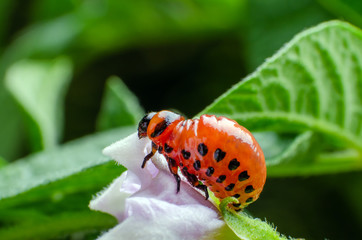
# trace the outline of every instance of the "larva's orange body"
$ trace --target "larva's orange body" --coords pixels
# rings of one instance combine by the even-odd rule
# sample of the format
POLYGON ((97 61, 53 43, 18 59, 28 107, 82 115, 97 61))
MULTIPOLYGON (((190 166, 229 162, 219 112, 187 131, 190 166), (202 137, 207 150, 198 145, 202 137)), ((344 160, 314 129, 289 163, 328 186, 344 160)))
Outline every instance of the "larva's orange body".
POLYGON ((181 116, 169 111, 162 111, 157 113, 151 113, 145 116, 140 122, 138 131, 139 137, 148 137, 152 142, 152 152, 145 157, 143 167, 149 158, 157 151, 165 156, 168 162, 171 172, 175 177, 178 184, 177 191, 179 191, 179 186, 180 179, 178 175, 178 168, 193 186, 203 190, 208 198, 207 188, 214 193, 214 195, 220 199, 231 196, 233 196, 239 200, 239 204, 233 204, 236 209, 242 208, 254 201, 258 198, 263 188, 266 178, 266 167, 263 153, 259 145, 249 131, 236 122, 225 117, 217 117, 213 115, 203 115, 198 119, 186 120, 181 116))

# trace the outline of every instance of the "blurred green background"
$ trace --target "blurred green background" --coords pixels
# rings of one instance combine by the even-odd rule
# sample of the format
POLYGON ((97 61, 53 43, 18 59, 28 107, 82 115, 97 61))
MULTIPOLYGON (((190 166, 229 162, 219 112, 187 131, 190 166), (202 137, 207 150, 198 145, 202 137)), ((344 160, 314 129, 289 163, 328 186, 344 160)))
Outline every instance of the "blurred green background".
MULTIPOLYGON (((94 0, 31 0, 27 1, 13 0, 0 0, 0 119, 0 161, 5 164, 27 155, 116 125, 100 127, 99 118, 107 79, 112 76, 119 76, 131 92, 135 94, 146 112, 164 109, 174 109, 190 117, 195 115, 242 78, 251 73, 267 58, 271 56, 297 33, 307 28, 331 19, 341 19, 362 27, 362 2, 357 0, 312 1, 272 0, 267 1, 255 0, 156 0, 152 1, 94 0), (54 118, 59 130, 47 136, 39 136, 37 128, 47 128, 48 118, 54 118), (59 79, 58 85, 47 86, 36 79, 50 77, 59 79), (35 142, 35 138, 42 138, 44 143, 35 142)), ((354 214, 359 204, 353 202, 354 196, 362 197, 362 191, 344 191, 362 182, 361 173, 354 173, 307 178, 269 179, 261 199, 249 208, 253 215, 274 223, 282 234, 310 239, 362 239, 362 214, 354 214)), ((129 119, 131 125, 137 120, 129 119)))

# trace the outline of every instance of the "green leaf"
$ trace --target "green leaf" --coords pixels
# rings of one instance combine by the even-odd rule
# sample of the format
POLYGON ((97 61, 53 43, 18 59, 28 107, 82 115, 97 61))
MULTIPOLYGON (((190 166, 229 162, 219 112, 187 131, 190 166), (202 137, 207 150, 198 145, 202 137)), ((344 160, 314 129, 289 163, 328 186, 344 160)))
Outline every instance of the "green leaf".
POLYGON ((71 63, 66 58, 58 58, 50 61, 23 60, 15 63, 9 68, 6 74, 6 85, 9 90, 18 103, 25 112, 29 120, 28 127, 31 138, 30 142, 33 144, 33 149, 36 150, 56 146, 63 128, 63 107, 64 95, 71 78, 71 63))
POLYGON ((105 94, 103 101, 98 119, 97 125, 99 130, 104 130, 122 126, 132 125, 136 125, 143 116, 144 115, 144 111, 140 105, 138 100, 136 96, 130 91, 120 78, 114 76, 109 78, 106 83, 106 87, 105 94))
POLYGON ((103 148, 119 139, 128 135, 136 130, 136 127, 128 127, 100 133, 73 141, 63 145, 28 157, 17 161, 0 169, 0 199, 11 197, 35 187, 55 181, 81 171, 86 168, 102 163, 108 160, 101 152, 103 148))
MULTIPOLYGON (((255 72, 224 94, 202 112, 228 116, 253 131, 261 131, 270 130, 279 133, 300 133, 308 130, 317 133, 319 137, 318 147, 327 151, 351 150, 355 154, 349 154, 348 160, 354 163, 348 163, 349 166, 343 170, 362 169, 362 92, 362 34, 360 30, 346 23, 338 21, 331 21, 300 33, 274 56, 268 60, 255 72)), ((303 164, 314 164, 316 159, 310 158, 303 159, 303 164)), ((328 167, 321 172, 328 173, 328 167)), ((341 159, 340 165, 345 159, 341 159)), ((337 169, 333 167, 331 171, 337 169)))
POLYGON ((268 177, 277 177, 296 176, 315 175, 337 173, 350 171, 354 171, 362 169, 362 162, 357 160, 359 157, 357 152, 353 150, 343 150, 331 152, 321 152, 320 144, 321 138, 315 133, 311 131, 308 131, 295 137, 291 136, 285 136, 272 132, 255 133, 254 135, 261 146, 264 152, 268 169, 268 177))
POLYGON ((24 235, 28 239, 47 239, 74 234, 81 236, 96 232, 94 239, 97 235, 98 231, 105 230, 115 225, 117 221, 110 215, 93 212, 88 208, 89 202, 94 194, 100 191, 125 170, 124 166, 116 166, 116 163, 103 156, 101 150, 106 146, 128 135, 136 129, 135 127, 124 127, 82 138, 68 143, 60 147, 42 152, 17 161, 0 169, 0 226, 0 239, 24 239, 24 235))
POLYGON ((27 191, 11 197, 0 200, 0 222, 2 226, 0 230, 0 239, 24 239, 24 235, 29 239, 49 239, 58 236, 87 231, 104 230, 113 226, 116 224, 116 220, 110 215, 92 212, 87 206, 94 193, 98 192, 115 178, 119 176, 126 168, 117 165, 112 161, 101 164, 81 171, 72 175, 59 180, 35 187, 27 191))
POLYGON ((306 132, 298 135, 278 134, 274 132, 254 132, 253 134, 263 150, 264 155, 266 159, 267 166, 271 166, 281 164, 287 164, 290 162, 300 161, 307 155, 311 155, 313 150, 311 149, 316 146, 312 146, 314 134, 311 132, 306 132))
POLYGON ((275 240, 284 240, 288 239, 279 234, 274 227, 270 226, 269 224, 258 219, 253 218, 249 216, 244 212, 237 213, 234 211, 229 209, 228 205, 233 203, 237 203, 236 199, 232 197, 228 197, 223 200, 220 205, 220 209, 224 219, 227 224, 235 233, 240 239, 247 240, 258 240, 262 239, 275 240))
POLYGON ((260 132, 252 133, 262 148, 266 159, 267 171, 268 177, 277 177, 296 176, 315 175, 336 173, 354 171, 362 169, 361 162, 357 160, 359 157, 357 151, 349 150, 330 152, 320 152, 320 144, 321 138, 315 133, 311 131, 307 131, 307 132, 297 135, 298 136, 278 134, 274 132, 260 132))
MULTIPOLYGON (((312 162, 315 156, 320 150, 318 146, 319 137, 311 131, 310 131, 297 135, 298 136, 278 134, 274 132, 269 132, 253 133, 254 136, 263 150, 266 161, 266 164, 268 168, 268 177, 292 176, 297 175, 303 175, 309 172, 302 171, 300 166, 308 166, 308 163, 312 162)), ((323 171, 320 169, 313 172, 308 173, 310 174, 318 174, 328 172, 328 168, 323 171)))

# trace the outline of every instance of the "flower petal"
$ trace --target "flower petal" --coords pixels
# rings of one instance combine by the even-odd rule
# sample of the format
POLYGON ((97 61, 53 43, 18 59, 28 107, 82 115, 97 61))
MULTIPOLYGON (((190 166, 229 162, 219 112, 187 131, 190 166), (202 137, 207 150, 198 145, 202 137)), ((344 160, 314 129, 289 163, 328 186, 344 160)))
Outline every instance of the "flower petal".
POLYGON ((207 207, 198 204, 182 205, 177 205, 156 199, 139 197, 134 197, 127 200, 126 217, 124 221, 98 239, 100 240, 123 239, 172 239, 176 240, 186 239, 193 240, 200 239, 204 236, 209 234, 224 225, 223 221, 219 220, 216 212, 207 207))
POLYGON ((130 171, 134 172, 135 174, 143 179, 142 183, 143 181, 152 179, 152 175, 150 172, 143 169, 141 167, 142 162, 145 156, 144 151, 145 147, 150 144, 149 140, 145 138, 141 139, 138 139, 137 133, 135 133, 117 142, 110 145, 103 150, 103 154, 112 158, 120 164, 124 166, 130 171))
POLYGON ((169 171, 165 158, 161 154, 156 154, 143 170, 141 166, 144 157, 150 150, 150 141, 147 139, 138 139, 137 134, 133 134, 128 137, 109 146, 103 152, 124 166, 129 169, 118 178, 104 191, 91 201, 90 208, 109 213, 115 216, 120 223, 115 227, 100 237, 101 240, 122 239, 199 239, 208 234, 216 231, 222 227, 224 223, 220 218, 219 212, 212 203, 208 201, 188 183, 182 181, 180 192, 176 193, 177 186, 176 181, 169 171))
POLYGON ((120 190, 127 175, 126 171, 119 177, 114 180, 111 185, 102 192, 97 194, 96 198, 90 201, 89 208, 91 209, 108 213, 116 217, 120 222, 123 218, 125 205, 125 200, 132 194, 125 192, 121 192, 120 190))

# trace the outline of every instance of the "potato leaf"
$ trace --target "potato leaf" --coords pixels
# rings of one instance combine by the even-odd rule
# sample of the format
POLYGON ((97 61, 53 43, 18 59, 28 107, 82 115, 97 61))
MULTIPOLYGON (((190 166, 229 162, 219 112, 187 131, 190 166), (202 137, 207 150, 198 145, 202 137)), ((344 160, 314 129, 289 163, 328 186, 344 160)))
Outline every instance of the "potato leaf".
MULTIPOLYGON (((228 91, 202 112, 228 116, 253 131, 263 131, 270 130, 280 134, 296 134, 311 131, 318 136, 318 143, 313 146, 323 152, 323 157, 306 156, 290 169, 288 175, 293 175, 301 165, 309 166, 303 174, 341 171, 361 169, 362 143, 362 47, 362 31, 346 23, 338 21, 333 21, 324 23, 300 33, 275 55, 267 61, 252 74, 228 91), (329 153, 331 161, 338 160, 340 162, 336 165, 323 164, 324 168, 318 171, 319 160, 327 161, 325 153, 329 153), (343 168, 339 166, 346 164, 343 168)), ((306 150, 306 145, 300 143, 300 148, 294 148, 295 154, 299 154, 299 150, 306 150)), ((312 137, 308 141, 313 141, 312 137)))

